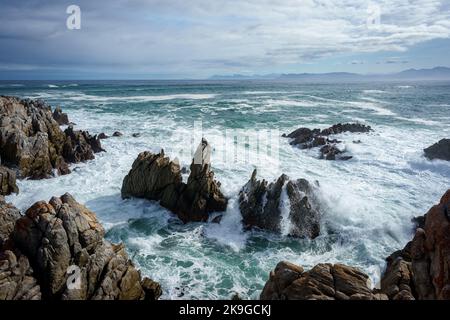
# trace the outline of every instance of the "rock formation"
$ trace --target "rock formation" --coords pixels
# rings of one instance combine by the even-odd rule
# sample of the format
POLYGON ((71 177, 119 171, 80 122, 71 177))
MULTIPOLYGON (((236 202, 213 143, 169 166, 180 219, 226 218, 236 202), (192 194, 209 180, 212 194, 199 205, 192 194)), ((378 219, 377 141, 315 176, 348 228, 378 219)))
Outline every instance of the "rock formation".
POLYGON ((424 150, 425 155, 428 159, 432 160, 434 159, 438 159, 450 161, 450 139, 442 139, 442 140, 425 149, 424 150))
POLYGON ((69 193, 58 198, 54 197, 48 202, 41 201, 36 203, 26 211, 25 216, 20 216, 17 209, 2 202, 0 206, 0 219, 7 221, 5 229, 1 229, 2 238, 9 233, 8 239, 0 251, 0 274, 5 276, 0 277, 0 299, 47 299, 51 300, 68 299, 88 300, 86 299, 131 300, 156 299, 161 295, 161 288, 157 283, 147 278, 141 279, 140 273, 129 259, 123 245, 114 245, 104 239, 104 230, 98 221, 94 213, 75 201, 69 193))
POLYGON ((375 292, 370 289, 370 281, 368 276, 357 269, 340 264, 318 264, 310 270, 305 272, 303 268, 288 262, 282 261, 276 266, 275 270, 270 273, 270 278, 266 284, 260 296, 261 300, 387 300, 387 296, 382 293, 375 292))
POLYGON ((0 196, 3 195, 8 195, 12 193, 17 193, 20 191, 19 190, 16 184, 16 175, 14 171, 0 165, 0 196))
POLYGON ((239 197, 239 205, 243 220, 243 223, 246 228, 256 227, 274 232, 283 233, 293 236, 300 237, 314 238, 318 236, 320 231, 320 214, 314 192, 314 188, 306 179, 290 180, 289 177, 283 174, 275 182, 269 183, 264 180, 261 181, 256 179, 257 171, 254 170, 250 179, 240 192, 239 197), (287 223, 283 219, 290 219, 287 223))
POLYGON ((195 221, 207 221, 210 213, 215 212, 226 211, 227 201, 220 189, 220 183, 214 180, 214 174, 211 170, 209 157, 210 155, 210 147, 207 141, 203 139, 196 152, 190 167, 190 173, 187 183, 182 182, 181 170, 177 158, 173 161, 166 157, 163 150, 157 154, 146 152, 139 154, 127 176, 124 178, 121 192, 123 198, 136 197, 159 201, 162 206, 177 214, 180 219, 184 222, 195 221))
POLYGON ((335 139, 329 139, 328 135, 338 134, 346 132, 359 133, 364 133, 369 132, 373 129, 369 126, 357 123, 351 123, 341 124, 339 123, 322 130, 318 129, 300 128, 288 134, 289 135, 283 134, 283 137, 290 138, 292 139, 290 143, 291 145, 299 147, 301 149, 308 149, 321 146, 320 151, 320 158, 328 160, 348 160, 353 157, 343 155, 344 151, 338 148, 339 141, 335 139))
POLYGON ((66 113, 63 113, 60 107, 56 107, 52 115, 54 120, 60 125, 69 125, 69 121, 68 116, 66 113))
POLYGON ((29 177, 33 179, 48 178, 55 169, 60 174, 70 174, 68 163, 81 161, 93 158, 93 152, 103 151, 98 138, 92 137, 86 132, 75 131, 70 128, 63 132, 53 117, 50 106, 39 100, 23 100, 13 97, 7 97, 1 96, 0 101, 0 155, 3 165, 16 170, 20 178, 29 177))
POLYGON ((396 252, 387 258, 387 267, 381 282, 382 290, 386 291, 392 299, 406 297, 413 299, 425 300, 432 299, 450 299, 450 207, 450 188, 443 196, 438 204, 432 207, 422 219, 422 223, 416 230, 413 240, 406 245, 405 248, 396 252))
POLYGON ((381 279, 381 288, 371 290, 367 282, 368 276, 354 268, 338 264, 318 264, 308 272, 304 272, 303 268, 287 262, 280 262, 270 276, 261 294, 261 299, 356 299, 427 300, 433 299, 444 300, 450 300, 450 188, 443 196, 438 204, 432 207, 425 216, 419 219, 413 219, 419 223, 414 238, 403 249, 395 252, 386 259, 387 265, 381 279))

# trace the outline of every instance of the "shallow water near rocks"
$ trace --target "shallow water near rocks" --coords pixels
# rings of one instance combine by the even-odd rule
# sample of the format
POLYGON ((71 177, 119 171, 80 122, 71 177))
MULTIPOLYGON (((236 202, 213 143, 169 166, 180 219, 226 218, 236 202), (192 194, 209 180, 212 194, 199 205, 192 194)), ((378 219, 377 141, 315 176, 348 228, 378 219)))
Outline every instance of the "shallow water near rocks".
MULTIPOLYGON (((370 275, 374 286, 379 279, 386 256, 405 245, 412 236, 411 218, 425 213, 450 186, 450 166, 448 162, 425 160, 422 149, 450 135, 450 83, 431 82, 424 83, 315 84, 253 82, 143 81, 80 82, 0 82, 0 94, 45 99, 52 106, 61 106, 78 128, 88 130, 93 133, 121 131, 125 135, 102 140, 106 153, 96 154, 96 160, 71 166, 72 174, 39 181, 25 180, 19 182, 20 194, 6 197, 22 210, 35 202, 68 192, 95 212, 107 230, 107 238, 115 242, 124 242, 131 257, 144 274, 160 282, 164 290, 163 299, 229 299, 235 291, 243 298, 257 298, 271 271, 280 260, 287 260, 307 268, 321 262, 339 262, 358 267, 370 275), (156 152, 163 148, 170 158, 178 157, 182 165, 189 166, 191 154, 186 139, 192 136, 193 128, 202 121, 203 134, 213 147, 212 166, 225 194, 231 199, 220 224, 191 223, 184 225, 172 214, 154 202, 138 199, 121 200, 120 193, 122 181, 139 152, 147 150, 156 152), (291 177, 319 181, 323 215, 321 236, 313 240, 291 238, 262 231, 243 232, 238 205, 238 191, 248 181, 255 166, 258 170, 258 177, 273 181, 283 172, 291 177), (245 129, 250 139, 244 143, 233 144, 237 154, 253 153, 245 147, 258 132, 270 129, 281 134, 290 132, 299 127, 324 128, 336 123, 357 121, 370 125, 375 130, 368 134, 344 134, 336 136, 354 159, 347 161, 327 161, 317 159, 318 149, 302 150, 290 146, 288 140, 277 136, 278 152, 264 153, 259 161, 229 162, 221 154, 226 147, 221 143, 225 130, 245 129), (132 133, 140 133, 140 137, 132 137, 132 133)), ((199 141, 196 136, 192 142, 194 148, 199 141)))

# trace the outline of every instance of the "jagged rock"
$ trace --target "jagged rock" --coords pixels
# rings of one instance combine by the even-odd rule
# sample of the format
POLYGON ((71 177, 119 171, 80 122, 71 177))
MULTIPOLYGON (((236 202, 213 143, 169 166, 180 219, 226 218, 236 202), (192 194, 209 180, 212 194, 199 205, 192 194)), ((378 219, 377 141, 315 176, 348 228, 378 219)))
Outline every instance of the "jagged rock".
POLYGON ((283 261, 276 266, 275 270, 270 273, 270 278, 265 285, 260 296, 261 300, 379 300, 386 299, 385 295, 375 292, 370 289, 370 281, 368 276, 355 268, 340 264, 318 264, 310 270, 305 273, 303 268, 288 262, 283 261))
POLYGON ((381 290, 387 294, 391 299, 398 300, 404 299, 409 300, 416 299, 420 300, 441 299, 450 300, 450 276, 448 271, 450 264, 450 216, 449 212, 450 200, 450 190, 448 190, 441 199, 439 204, 434 206, 422 217, 417 217, 413 220, 417 225, 414 238, 406 245, 404 249, 395 252, 387 258, 387 266, 381 280, 381 290))
POLYGON ((118 137, 123 136, 123 133, 122 133, 118 131, 114 132, 113 135, 114 137, 118 137))
MULTIPOLYGON (((9 97, 1 96, 0 101, 0 156, 5 166, 16 169, 20 177, 29 177, 33 179, 38 179, 50 177, 55 169, 60 174, 69 174, 68 162, 75 162, 79 161, 77 157, 72 156, 74 152, 70 148, 76 148, 77 142, 73 141, 73 137, 68 137, 60 128, 58 124, 54 119, 50 107, 40 100, 23 100, 13 97, 9 97)), ((100 151, 101 148, 94 139, 89 142, 90 148, 96 148, 93 152, 100 151)))
POLYGON ((162 294, 162 290, 160 284, 146 277, 142 280, 141 285, 145 293, 145 299, 143 300, 157 300, 162 294))
POLYGON ((333 134, 337 134, 346 132, 357 133, 366 133, 371 131, 372 130, 370 126, 362 125, 364 124, 354 123, 347 123, 343 124, 339 123, 321 131, 321 135, 325 135, 325 136, 333 134))
POLYGON ((196 152, 190 168, 190 175, 186 184, 182 180, 180 165, 177 159, 173 161, 166 157, 163 150, 157 154, 146 152, 139 154, 127 176, 124 178, 121 192, 123 198, 136 197, 159 201, 162 206, 176 213, 183 222, 196 221, 207 221, 210 213, 215 212, 226 211, 227 201, 220 189, 220 183, 214 180, 214 175, 210 167, 210 147, 206 140, 203 139, 196 152))
POLYGON ((334 126, 322 130, 318 129, 300 128, 287 135, 283 133, 282 137, 291 138, 290 144, 298 147, 301 149, 308 149, 321 146, 320 153, 320 159, 333 160, 348 160, 352 158, 352 156, 346 156, 341 154, 345 153, 337 147, 337 144, 341 142, 335 139, 329 139, 328 136, 334 134, 338 134, 346 132, 350 132, 354 133, 359 132, 363 133, 372 131, 370 126, 354 123, 339 124, 332 125, 334 126))
POLYGON ((26 211, 25 216, 19 218, 11 235, 13 246, 22 253, 29 261, 33 269, 32 276, 38 280, 43 299, 113 299, 130 300, 155 299, 161 294, 157 283, 153 283, 149 278, 143 287, 140 273, 129 259, 123 245, 114 245, 104 239, 104 230, 93 212, 77 202, 69 193, 58 198, 54 196, 48 203, 41 201, 36 203, 26 211))
POLYGON ((449 274, 450 261, 450 188, 442 197, 439 204, 432 207, 426 215, 424 229, 418 228, 411 244, 411 248, 412 268, 414 276, 415 289, 418 299, 450 299, 450 272, 449 274))
POLYGON ((56 107, 52 115, 54 120, 60 125, 69 125, 69 121, 68 116, 66 113, 63 113, 60 107, 56 107))
POLYGON ((8 195, 12 193, 17 193, 20 191, 19 190, 16 184, 16 175, 14 171, 0 165, 0 195, 8 195))
POLYGON ((450 139, 442 139, 442 140, 425 149, 424 150, 425 155, 428 159, 432 160, 434 159, 438 159, 450 161, 450 139))
POLYGON ((108 139, 109 137, 109 136, 102 132, 102 134, 101 132, 98 136, 98 139, 102 139, 100 140, 104 139, 108 139))
POLYGON ((4 199, 0 195, 0 251, 1 251, 3 244, 8 240, 10 235, 14 228, 16 220, 21 217, 19 210, 10 204, 6 203, 4 199))
POLYGON ((0 252, 0 300, 41 300, 41 291, 36 279, 32 276, 33 271, 26 256, 22 255, 16 256, 11 250, 0 252))
POLYGON ((63 152, 64 158, 68 160, 69 162, 76 163, 93 159, 95 158, 94 153, 102 152, 106 151, 101 147, 100 139, 96 136, 91 136, 88 132, 84 131, 74 131, 72 126, 69 126, 64 132, 67 138, 64 145, 63 152))
POLYGON ((239 196, 239 206, 243 219, 243 223, 246 228, 256 227, 267 230, 280 233, 285 233, 292 236, 314 238, 318 236, 320 231, 320 213, 318 207, 318 202, 314 194, 314 187, 306 179, 291 180, 284 174, 279 177, 276 181, 269 184, 264 180, 261 181, 256 179, 257 172, 255 168, 251 178, 241 190, 239 196), (283 222, 284 218, 290 219, 288 223, 283 222), (283 211, 288 209, 288 213, 283 211))

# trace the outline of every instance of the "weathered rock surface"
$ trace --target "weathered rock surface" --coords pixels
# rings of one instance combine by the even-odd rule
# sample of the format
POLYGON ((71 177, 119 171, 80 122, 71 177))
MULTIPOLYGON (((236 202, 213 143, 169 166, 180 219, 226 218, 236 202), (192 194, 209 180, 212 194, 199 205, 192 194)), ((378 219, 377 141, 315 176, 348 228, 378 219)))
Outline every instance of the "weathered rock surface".
POLYGON ((314 194, 314 186, 304 179, 290 180, 289 177, 283 174, 275 182, 269 183, 264 180, 261 181, 256 179, 257 173, 255 169, 250 179, 240 192, 239 197, 239 205, 243 220, 243 223, 246 228, 256 227, 267 230, 298 237, 316 238, 320 232, 320 214, 318 206, 318 202, 314 194), (282 219, 290 219, 287 223, 282 219))
POLYGON ((283 261, 276 266, 275 270, 270 273, 270 278, 266 284, 260 296, 261 300, 383 300, 387 299, 386 295, 371 290, 369 277, 358 269, 340 264, 318 264, 310 270, 305 272, 303 268, 288 262, 283 261))
POLYGON ((372 130, 370 126, 357 123, 349 123, 341 124, 339 123, 322 130, 318 129, 300 128, 288 134, 289 135, 283 134, 283 137, 291 138, 290 144, 298 147, 301 149, 308 149, 321 146, 320 151, 320 158, 328 160, 348 160, 353 157, 344 155, 343 155, 345 151, 338 148, 337 145, 341 142, 337 140, 328 138, 329 135, 338 134, 346 132, 359 133, 366 133, 372 130))
POLYGON ((84 131, 75 131, 72 126, 69 126, 64 132, 67 138, 64 145, 63 150, 63 155, 69 162, 76 163, 84 161, 91 160, 95 158, 94 153, 105 151, 101 146, 100 139, 96 136, 91 136, 88 132, 84 131))
POLYGON ((70 174, 68 163, 86 159, 92 158, 92 152, 102 151, 97 138, 90 137, 87 133, 70 130, 63 132, 53 117, 50 106, 39 100, 23 100, 13 97, 7 97, 1 96, 0 101, 0 155, 3 165, 17 170, 20 177, 29 177, 35 179, 48 178, 55 169, 59 174, 70 174), (86 148, 81 148, 82 142, 81 135, 87 143, 86 148), (80 153, 87 154, 79 157, 80 153))
POLYGON ((0 198, 0 252, 3 245, 8 240, 11 233, 14 229, 15 223, 21 216, 19 210, 13 206, 5 202, 1 195, 0 198))
POLYGON ((215 212, 226 211, 227 201, 220 189, 220 183, 214 180, 214 174, 211 170, 209 156, 210 158, 210 147, 206 140, 203 139, 196 152, 190 168, 190 173, 187 183, 182 182, 181 170, 177 158, 173 161, 166 157, 163 150, 157 154, 146 152, 139 154, 127 176, 124 178, 121 192, 123 198, 136 197, 159 201, 162 206, 177 214, 180 219, 184 222, 195 221, 207 221, 210 213, 215 212))
POLYGON ((450 161, 450 139, 442 139, 442 140, 425 149, 424 150, 425 155, 428 159, 432 160, 434 159, 438 159, 450 161))
POLYGON ((63 113, 60 107, 56 107, 52 115, 54 120, 60 125, 69 125, 69 121, 68 116, 66 113, 63 113))
POLYGON ((15 253, 9 250, 0 251, 0 300, 41 300, 41 294, 40 287, 33 275, 33 271, 26 256, 22 255, 16 256, 15 253))
POLYGON ((19 190, 16 184, 16 175, 14 171, 0 165, 0 195, 8 195, 12 193, 17 193, 20 191, 19 190))
MULTIPOLYGON (((87 299, 130 300, 157 299, 161 294, 161 288, 157 283, 147 278, 142 279, 140 273, 129 259, 123 245, 114 245, 104 239, 104 230, 93 212, 75 201, 71 195, 65 194, 59 198, 54 197, 48 202, 41 201, 36 203, 26 211, 25 216, 19 216, 9 237, 8 243, 0 253, 0 275, 5 269, 6 280, 0 276, 0 289, 5 284, 5 299, 36 299, 40 298, 53 300, 64 299, 87 299)), ((0 217, 6 216, 9 223, 16 217, 16 209, 2 202, 0 217), (5 216, 4 212, 13 211, 5 216)), ((11 223, 5 233, 9 233, 11 223)))

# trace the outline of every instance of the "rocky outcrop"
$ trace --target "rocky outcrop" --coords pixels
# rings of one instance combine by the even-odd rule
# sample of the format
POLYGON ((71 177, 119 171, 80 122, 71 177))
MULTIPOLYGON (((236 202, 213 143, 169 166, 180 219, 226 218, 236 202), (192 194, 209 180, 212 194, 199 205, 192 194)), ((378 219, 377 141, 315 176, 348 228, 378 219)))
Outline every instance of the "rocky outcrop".
POLYGON ((54 120, 60 125, 69 125, 69 121, 68 116, 66 113, 63 113, 60 107, 56 107, 52 115, 54 120))
POLYGON ((318 129, 300 128, 288 134, 289 135, 283 134, 283 137, 289 138, 291 139, 290 144, 298 147, 301 149, 308 149, 318 147, 320 147, 320 158, 328 160, 348 160, 352 158, 352 156, 344 155, 345 150, 338 148, 338 144, 342 142, 335 139, 330 139, 327 137, 334 134, 338 134, 346 132, 357 133, 366 133, 372 130, 370 126, 357 123, 349 123, 341 124, 339 123, 322 130, 318 129))
MULTIPOLYGON (((104 230, 98 221, 94 213, 75 201, 69 193, 58 198, 54 197, 48 202, 41 201, 36 203, 26 211, 24 216, 19 216, 9 237, 9 241, 0 252, 0 271, 5 272, 6 280, 0 277, 0 292, 4 292, 7 299, 48 299, 52 300, 65 299, 88 300, 86 299, 130 300, 157 299, 161 293, 160 285, 148 278, 142 279, 140 273, 129 259, 123 245, 114 245, 104 239, 104 230), (3 284, 7 289, 1 290, 3 284)), ((3 211, 17 210, 3 203, 0 212, 3 217, 3 211)), ((10 213, 8 221, 15 219, 15 213, 10 213)))
POLYGON ((241 190, 239 196, 239 205, 242 216, 243 225, 247 228, 258 227, 258 228, 293 236, 298 237, 314 238, 318 236, 320 231, 320 214, 317 200, 314 193, 314 186, 304 179, 290 180, 289 177, 283 174, 275 182, 269 183, 264 180, 261 181, 256 179, 257 172, 255 169, 251 178, 241 190))
POLYGON ((435 159, 439 159, 443 160, 450 161, 450 139, 442 139, 440 141, 425 149, 424 150, 425 155, 428 159, 432 160, 435 159))
POLYGON ((12 193, 17 193, 20 191, 19 190, 16 184, 16 175, 14 171, 0 165, 0 196, 3 195, 8 195, 12 193))
POLYGON ((53 117, 50 106, 39 100, 23 100, 13 97, 7 97, 1 96, 0 101, 0 156, 4 165, 16 169, 20 178, 29 177, 33 179, 47 178, 56 170, 58 174, 70 174, 68 163, 81 161, 85 159, 91 159, 93 152, 103 151, 99 143, 99 139, 91 137, 86 133, 69 129, 63 132, 53 117))
POLYGON ((210 147, 207 141, 203 139, 196 152, 190 167, 190 173, 187 183, 183 183, 181 172, 180 165, 177 159, 173 161, 166 157, 163 150, 157 154, 146 152, 139 154, 127 176, 124 178, 121 191, 123 198, 136 197, 159 201, 162 206, 177 214, 180 219, 184 222, 195 221, 207 221, 210 213, 215 212, 226 211, 227 201, 220 189, 220 183, 214 179, 214 174, 211 170, 210 161, 210 147))
POLYGON ((304 272, 303 268, 287 262, 280 262, 270 276, 261 294, 261 299, 301 299, 336 299, 341 300, 352 299, 429 300, 433 299, 444 300, 450 300, 450 188, 441 199, 439 203, 431 208, 423 217, 413 219, 418 223, 413 240, 408 243, 404 248, 393 253, 386 259, 386 268, 381 278, 380 284, 381 288, 371 290, 368 284, 368 276, 354 268, 338 264, 318 264, 308 272, 304 272))
POLYGON ((283 261, 276 266, 275 270, 270 273, 270 278, 264 287, 260 296, 261 300, 386 300, 387 296, 370 289, 370 281, 368 276, 355 268, 340 264, 318 264, 310 270, 305 272, 303 268, 288 262, 283 261))
POLYGON ((88 132, 84 131, 75 131, 72 126, 69 126, 64 132, 67 138, 64 145, 63 150, 63 155, 65 159, 72 163, 76 163, 84 161, 91 160, 95 158, 94 153, 105 151, 101 146, 100 139, 96 136, 91 136, 88 132))

